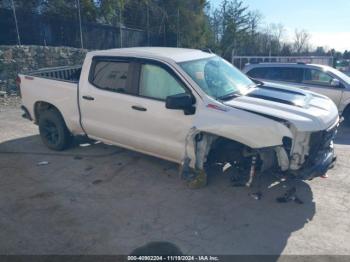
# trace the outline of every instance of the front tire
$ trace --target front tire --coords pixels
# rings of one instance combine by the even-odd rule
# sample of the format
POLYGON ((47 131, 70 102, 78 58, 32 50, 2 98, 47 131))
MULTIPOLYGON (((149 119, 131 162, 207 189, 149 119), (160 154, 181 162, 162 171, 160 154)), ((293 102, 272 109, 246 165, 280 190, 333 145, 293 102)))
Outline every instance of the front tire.
POLYGON ((49 148, 53 150, 60 151, 65 149, 69 146, 72 137, 61 115, 58 111, 54 110, 48 110, 41 113, 39 119, 39 130, 41 138, 44 144, 49 148))

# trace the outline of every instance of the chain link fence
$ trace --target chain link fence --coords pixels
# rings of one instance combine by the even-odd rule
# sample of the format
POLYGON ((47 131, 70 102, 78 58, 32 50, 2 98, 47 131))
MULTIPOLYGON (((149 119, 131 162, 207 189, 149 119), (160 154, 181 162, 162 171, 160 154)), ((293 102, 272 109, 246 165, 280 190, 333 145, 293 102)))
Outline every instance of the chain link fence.
POLYGON ((92 50, 139 46, 179 46, 179 10, 174 10, 173 14, 164 11, 160 5, 135 1, 121 9, 116 6, 111 10, 112 15, 108 17, 104 14, 96 14, 92 18, 84 7, 80 5, 82 1, 78 0, 61 1, 66 4, 65 9, 58 8, 59 1, 0 0, 0 95, 16 94, 17 90, 15 83, 16 75, 20 72, 39 68, 82 63, 87 50, 92 50))
POLYGON ((135 7, 131 6, 119 13, 123 16, 116 19, 120 21, 114 21, 115 26, 102 23, 89 22, 78 16, 69 18, 63 15, 55 14, 46 15, 36 11, 17 8, 0 8, 0 45, 31 45, 54 46, 66 46, 89 49, 105 49, 122 47, 145 46, 177 46, 177 34, 166 31, 166 18, 162 13, 147 6, 135 7), (130 16, 135 16, 135 18, 130 18, 130 16))

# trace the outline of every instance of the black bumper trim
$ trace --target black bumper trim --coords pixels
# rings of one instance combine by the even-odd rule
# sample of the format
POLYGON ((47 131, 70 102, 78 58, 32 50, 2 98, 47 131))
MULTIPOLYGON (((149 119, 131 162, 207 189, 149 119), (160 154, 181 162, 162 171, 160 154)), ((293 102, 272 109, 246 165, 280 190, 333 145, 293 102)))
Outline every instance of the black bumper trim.
POLYGON ((329 169, 333 167, 336 161, 336 156, 334 152, 333 148, 329 148, 328 150, 320 152, 317 156, 315 162, 314 160, 312 165, 309 164, 309 165, 298 172, 297 176, 303 180, 310 180, 316 177, 323 176, 329 169))

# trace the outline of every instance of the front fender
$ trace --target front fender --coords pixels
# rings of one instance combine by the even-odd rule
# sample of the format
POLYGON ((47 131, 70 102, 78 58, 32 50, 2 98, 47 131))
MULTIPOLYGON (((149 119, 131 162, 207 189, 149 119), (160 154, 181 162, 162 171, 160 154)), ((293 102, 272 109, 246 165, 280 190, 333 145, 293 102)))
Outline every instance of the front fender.
POLYGON ((194 120, 194 125, 197 130, 219 136, 227 138, 256 149, 281 145, 283 137, 288 137, 292 138, 293 136, 289 128, 288 128, 283 124, 277 121, 257 114, 234 108, 223 107, 223 108, 205 106, 199 110, 194 120))

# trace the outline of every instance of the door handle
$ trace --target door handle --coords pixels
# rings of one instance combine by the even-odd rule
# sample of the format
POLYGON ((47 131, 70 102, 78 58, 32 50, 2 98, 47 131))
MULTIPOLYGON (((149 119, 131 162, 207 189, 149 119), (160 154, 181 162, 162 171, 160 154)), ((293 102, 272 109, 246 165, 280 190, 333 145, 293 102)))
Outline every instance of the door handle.
POLYGON ((91 101, 94 100, 94 97, 88 96, 82 96, 83 99, 91 101))
POLYGON ((140 111, 147 111, 147 109, 143 107, 139 106, 132 106, 132 109, 140 111))

